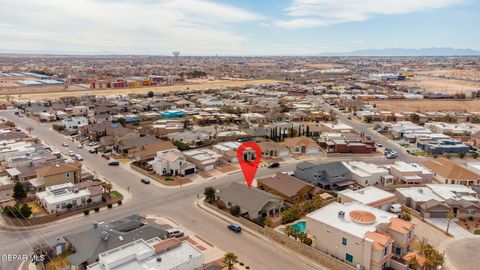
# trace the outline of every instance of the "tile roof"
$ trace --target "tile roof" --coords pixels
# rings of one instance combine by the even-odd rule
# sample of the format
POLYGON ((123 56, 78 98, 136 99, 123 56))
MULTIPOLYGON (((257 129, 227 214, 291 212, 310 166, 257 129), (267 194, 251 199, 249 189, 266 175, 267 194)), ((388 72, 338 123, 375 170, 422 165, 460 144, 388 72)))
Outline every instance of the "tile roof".
POLYGON ((44 176, 42 177, 48 176, 55 175, 68 172, 75 171, 81 168, 81 164, 78 162, 75 162, 71 163, 64 163, 54 164, 42 167, 36 169, 36 172, 37 176, 44 176))
POLYGON ((397 232, 404 234, 406 234, 416 226, 412 223, 407 221, 405 221, 399 218, 392 218, 390 221, 388 228, 397 232))
POLYGON ((310 187, 311 189, 315 189, 316 187, 301 180, 295 177, 282 173, 277 173, 276 175, 269 177, 257 179, 258 184, 259 183, 267 186, 288 197, 291 197, 297 195, 299 191, 306 187, 310 187))
POLYGON ((444 158, 438 158, 434 161, 428 160, 423 162, 423 166, 431 170, 437 174, 443 177, 448 179, 465 180, 476 180, 480 179, 480 175, 477 174, 467 169, 466 167, 444 158))

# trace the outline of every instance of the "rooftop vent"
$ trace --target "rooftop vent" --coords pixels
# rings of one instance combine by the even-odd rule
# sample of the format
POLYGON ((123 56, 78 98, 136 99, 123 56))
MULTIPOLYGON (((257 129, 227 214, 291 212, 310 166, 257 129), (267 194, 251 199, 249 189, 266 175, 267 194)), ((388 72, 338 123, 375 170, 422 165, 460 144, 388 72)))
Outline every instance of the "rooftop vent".
POLYGON ((160 263, 162 260, 162 258, 161 257, 157 257, 156 260, 156 261, 160 263))
POLYGON ((423 189, 418 189, 419 194, 420 193, 423 193, 423 189))
POLYGON ((97 227, 98 229, 98 222, 96 221, 94 221, 90 224, 92 224, 92 228, 94 231, 97 227))
POLYGON ((345 215, 345 212, 344 211, 340 211, 338 212, 338 216, 340 219, 344 219, 345 215))

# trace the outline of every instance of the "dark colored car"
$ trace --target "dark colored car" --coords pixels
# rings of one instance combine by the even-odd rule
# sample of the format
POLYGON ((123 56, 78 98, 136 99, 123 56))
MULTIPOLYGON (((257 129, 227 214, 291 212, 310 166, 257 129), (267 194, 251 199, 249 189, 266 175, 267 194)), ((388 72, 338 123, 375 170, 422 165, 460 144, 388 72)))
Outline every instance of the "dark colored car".
POLYGON ((150 184, 150 180, 145 178, 143 178, 142 177, 141 182, 145 184, 150 184))
POLYGON ((271 168, 276 168, 280 167, 280 163, 276 162, 268 164, 268 166, 266 167, 271 168))
POLYGON ((107 164, 110 166, 119 166, 119 162, 115 160, 111 161, 107 164))
POLYGON ((241 232, 241 228, 240 225, 236 224, 229 224, 228 227, 228 229, 237 233, 240 233, 241 232))

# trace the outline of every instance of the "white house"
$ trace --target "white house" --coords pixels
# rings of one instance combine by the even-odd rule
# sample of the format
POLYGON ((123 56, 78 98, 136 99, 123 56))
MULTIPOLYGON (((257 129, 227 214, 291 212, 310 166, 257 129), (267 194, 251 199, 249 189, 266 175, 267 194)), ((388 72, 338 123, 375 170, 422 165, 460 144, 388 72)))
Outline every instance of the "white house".
POLYGON ((390 205, 396 203, 397 201, 395 194, 385 191, 374 186, 369 186, 364 188, 357 190, 346 189, 338 192, 337 200, 341 203, 345 203, 354 201, 377 208, 385 211, 389 209, 390 205))
POLYGON ((48 112, 41 112, 40 114, 39 112, 39 117, 41 121, 53 121, 57 119, 56 115, 48 112))
POLYGON ((383 184, 383 185, 387 184, 388 180, 392 179, 389 173, 388 169, 384 168, 372 163, 367 163, 359 161, 353 161, 349 162, 342 162, 352 174, 352 179, 356 181, 359 185, 364 186, 368 186, 378 184, 383 184))
MULTIPOLYGON (((164 241, 157 237, 147 241, 139 239, 102 253, 98 255, 98 262, 92 264, 87 266, 87 270, 121 270, 138 269, 161 270, 173 269, 178 270, 192 270, 201 269, 204 263, 205 255, 198 249, 187 241, 182 241, 176 238, 172 238, 164 241)), ((108 233, 102 234, 103 240, 98 241, 108 241, 108 233)))
POLYGON ((306 215, 306 231, 315 238, 316 242, 315 248, 341 259, 358 269, 373 270, 380 270, 389 267, 396 269, 405 269, 405 261, 395 259, 406 256, 412 249, 412 245, 414 238, 414 224, 400 219, 395 215, 381 210, 355 201, 349 203, 343 204, 335 202, 306 215), (398 268, 395 266, 403 266, 398 268))
POLYGON ((88 205, 88 201, 90 198, 91 202, 89 203, 97 203, 102 201, 101 191, 99 192, 92 193, 89 188, 81 188, 74 185, 73 183, 67 182, 67 183, 46 187, 46 191, 38 192, 35 195, 40 205, 46 209, 48 213, 57 213, 66 211, 70 209, 81 207, 88 205))
POLYGON ((62 120, 62 124, 65 128, 65 130, 69 133, 76 133, 79 127, 83 126, 88 125, 88 120, 86 117, 82 116, 77 116, 79 117, 73 117, 65 119, 62 120))
POLYGON ((183 176, 195 173, 196 171, 196 166, 193 164, 187 161, 180 151, 176 149, 173 150, 159 151, 153 161, 150 161, 149 164, 151 164, 156 174, 161 175, 166 175, 175 176, 179 175, 183 176))

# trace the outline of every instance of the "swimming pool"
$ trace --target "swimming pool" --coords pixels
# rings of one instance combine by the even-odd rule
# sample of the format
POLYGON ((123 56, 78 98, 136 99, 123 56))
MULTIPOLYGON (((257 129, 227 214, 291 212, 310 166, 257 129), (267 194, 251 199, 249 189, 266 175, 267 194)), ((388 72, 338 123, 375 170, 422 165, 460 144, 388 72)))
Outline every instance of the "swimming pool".
MULTIPOLYGON (((292 225, 291 226, 297 230, 304 233, 306 232, 306 221, 300 221, 292 225)), ((278 229, 281 231, 284 232, 285 230, 285 228, 278 229)))

